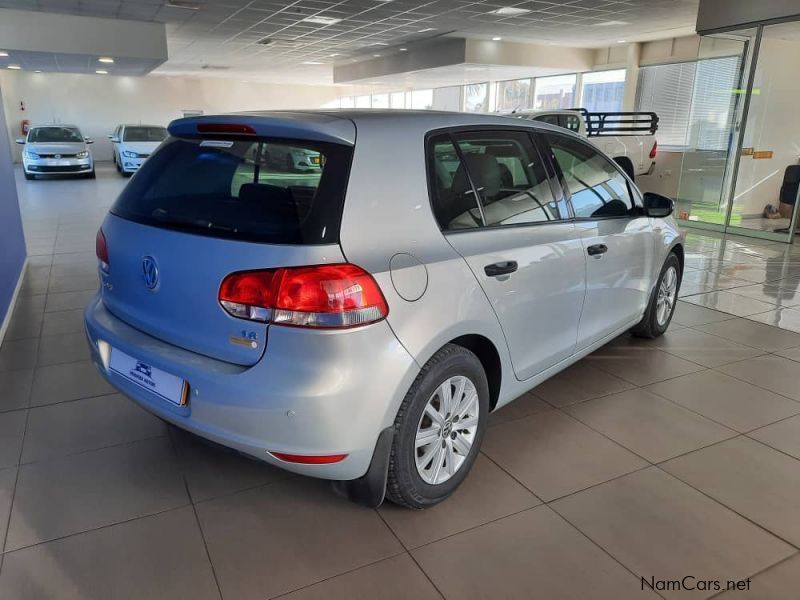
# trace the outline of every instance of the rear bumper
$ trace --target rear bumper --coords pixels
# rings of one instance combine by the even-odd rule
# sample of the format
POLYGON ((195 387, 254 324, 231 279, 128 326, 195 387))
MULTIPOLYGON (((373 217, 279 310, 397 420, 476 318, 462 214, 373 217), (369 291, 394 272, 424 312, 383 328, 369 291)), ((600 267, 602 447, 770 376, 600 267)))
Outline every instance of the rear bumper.
POLYGON ((177 426, 280 467, 300 474, 335 480, 354 479, 366 474, 380 432, 393 423, 399 404, 419 371, 416 363, 398 341, 386 322, 346 331, 316 331, 271 326, 265 356, 253 367, 244 367, 200 355, 160 341, 126 324, 107 311, 98 295, 85 310, 86 331, 95 365, 110 384, 149 411, 177 426), (147 390, 108 370, 98 344, 100 340, 159 369, 186 379, 192 387, 186 407, 173 405, 147 390), (303 465, 284 462, 272 456, 268 451, 305 455, 348 454, 342 462, 325 465, 303 465))

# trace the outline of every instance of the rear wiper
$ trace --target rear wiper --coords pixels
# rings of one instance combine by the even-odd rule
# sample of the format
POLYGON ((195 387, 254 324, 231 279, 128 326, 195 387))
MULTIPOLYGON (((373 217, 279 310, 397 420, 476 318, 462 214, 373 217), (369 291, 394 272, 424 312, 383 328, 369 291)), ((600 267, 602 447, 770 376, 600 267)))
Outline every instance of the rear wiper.
POLYGON ((187 226, 197 229, 219 231, 238 233, 238 228, 217 223, 204 219, 184 217, 174 215, 170 215, 162 209, 156 209, 151 214, 152 217, 166 224, 171 224, 187 226))

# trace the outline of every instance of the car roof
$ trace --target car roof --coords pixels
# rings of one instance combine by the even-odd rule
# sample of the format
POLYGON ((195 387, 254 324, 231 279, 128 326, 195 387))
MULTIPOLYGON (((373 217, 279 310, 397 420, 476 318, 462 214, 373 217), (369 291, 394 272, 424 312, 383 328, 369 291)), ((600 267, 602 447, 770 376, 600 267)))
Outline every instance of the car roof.
POLYGON ((131 127, 135 127, 158 128, 165 128, 165 126, 163 125, 145 124, 136 124, 131 123, 127 124, 122 124, 118 125, 118 127, 122 127, 124 128, 131 127))
POLYGON ((422 133, 436 129, 469 126, 512 126, 564 132, 563 128, 518 118, 512 115, 505 116, 501 115, 424 110, 374 109, 321 109, 297 111, 258 111, 221 115, 209 115, 179 119, 171 123, 168 127, 170 134, 178 136, 197 135, 197 126, 201 124, 230 125, 249 125, 255 129, 257 135, 354 144, 357 128, 362 125, 383 127, 389 135, 392 128, 416 128, 422 133))
POLYGON ((75 125, 69 124, 46 124, 44 125, 35 125, 31 126, 31 129, 48 128, 58 128, 75 129, 79 129, 79 127, 75 125))

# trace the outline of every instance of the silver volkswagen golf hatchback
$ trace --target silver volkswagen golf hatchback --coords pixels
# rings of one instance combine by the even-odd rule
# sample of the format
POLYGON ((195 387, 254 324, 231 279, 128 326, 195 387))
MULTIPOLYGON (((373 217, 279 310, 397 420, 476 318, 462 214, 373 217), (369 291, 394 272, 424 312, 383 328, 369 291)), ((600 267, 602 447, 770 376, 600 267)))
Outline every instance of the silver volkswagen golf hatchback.
POLYGON ((169 126, 170 137, 143 166, 114 203, 96 236, 101 289, 85 311, 86 330, 96 366, 111 384, 151 412, 178 427, 295 473, 333 480, 336 491, 371 507, 387 498, 408 507, 425 508, 444 500, 461 484, 475 461, 491 413, 622 333, 656 338, 669 327, 681 279, 684 251, 669 198, 641 192, 614 162, 573 133, 544 124, 497 116, 407 111, 257 113, 180 119, 169 126), (287 149, 318 158, 319 168, 302 172, 270 157, 287 149))

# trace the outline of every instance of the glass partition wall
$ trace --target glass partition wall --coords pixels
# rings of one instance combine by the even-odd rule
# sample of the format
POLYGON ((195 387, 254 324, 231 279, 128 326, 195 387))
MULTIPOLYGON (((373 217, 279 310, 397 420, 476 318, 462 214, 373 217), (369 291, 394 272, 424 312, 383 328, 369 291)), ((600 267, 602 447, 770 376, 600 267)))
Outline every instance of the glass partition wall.
MULTIPOLYGON (((800 79, 793 74, 800 72, 800 22, 772 25, 703 37, 701 41, 699 60, 695 63, 686 63, 685 69, 693 69, 691 97, 680 100, 684 105, 680 110, 688 122, 681 131, 685 139, 677 141, 682 152, 676 202, 676 215, 690 226, 792 243, 796 219, 797 191, 800 180, 800 119, 796 118, 797 99, 800 95, 800 79)), ((647 85, 646 77, 640 80, 640 94, 647 85)))

